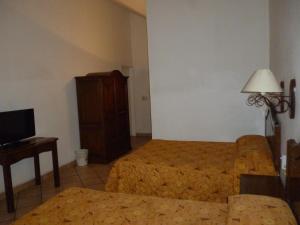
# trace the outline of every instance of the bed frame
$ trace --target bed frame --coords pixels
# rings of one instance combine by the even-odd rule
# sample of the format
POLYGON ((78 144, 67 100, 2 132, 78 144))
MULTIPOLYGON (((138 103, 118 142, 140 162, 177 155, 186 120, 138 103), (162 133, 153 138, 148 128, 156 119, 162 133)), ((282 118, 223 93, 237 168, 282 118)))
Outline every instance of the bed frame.
POLYGON ((275 111, 270 108, 267 112, 265 119, 265 135, 269 143, 271 151, 272 151, 273 160, 276 171, 279 173, 281 166, 281 127, 275 111))
MULTIPOLYGON (((295 216, 299 225, 300 225, 300 143, 297 143, 295 140, 291 139, 287 141, 287 163, 286 167, 285 188, 285 197, 289 204, 291 209, 292 209, 295 216)), ((266 115, 265 122, 265 135, 267 138, 273 155, 273 159, 275 167, 279 174, 281 166, 281 127, 278 119, 275 112, 271 109, 269 109, 266 115)))
POLYGON ((300 143, 298 143, 294 140, 288 140, 287 143, 287 158, 286 179, 286 196, 287 200, 289 203, 291 208, 294 212, 295 216, 297 219, 298 224, 300 224, 300 143))

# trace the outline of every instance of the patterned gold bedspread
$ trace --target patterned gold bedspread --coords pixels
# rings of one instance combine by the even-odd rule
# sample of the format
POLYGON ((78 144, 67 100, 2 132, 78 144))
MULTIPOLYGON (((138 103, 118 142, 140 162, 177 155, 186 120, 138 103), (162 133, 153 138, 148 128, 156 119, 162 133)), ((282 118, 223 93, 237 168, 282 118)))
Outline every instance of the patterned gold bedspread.
POLYGON ((15 223, 15 225, 82 225, 174 225, 226 225, 228 209, 226 204, 216 203, 200 202, 184 200, 166 199, 151 197, 113 193, 109 193, 79 188, 72 188, 58 195, 33 211, 29 213, 15 223))
POLYGON ((296 225, 297 222, 290 208, 287 203, 279 199, 265 196, 247 195, 238 195, 229 197, 228 206, 229 211, 228 216, 227 225, 296 225))
POLYGON ((106 185, 106 190, 112 192, 132 193, 137 194, 182 199, 206 201, 226 202, 228 195, 239 194, 239 175, 243 173, 259 174, 264 175, 275 175, 276 173, 273 165, 271 153, 265 138, 261 136, 248 136, 239 139, 236 143, 214 142, 171 141, 159 140, 153 140, 138 150, 124 157, 116 162, 112 169, 106 185), (255 162, 259 158, 259 163, 255 162))
POLYGON ((58 195, 16 221, 14 225, 101 225, 203 225, 296 225, 295 219, 290 209, 286 203, 279 199, 264 196, 246 195, 230 196, 228 204, 222 203, 201 202, 197 201, 172 199, 114 193, 103 192, 80 188, 71 188, 58 195))

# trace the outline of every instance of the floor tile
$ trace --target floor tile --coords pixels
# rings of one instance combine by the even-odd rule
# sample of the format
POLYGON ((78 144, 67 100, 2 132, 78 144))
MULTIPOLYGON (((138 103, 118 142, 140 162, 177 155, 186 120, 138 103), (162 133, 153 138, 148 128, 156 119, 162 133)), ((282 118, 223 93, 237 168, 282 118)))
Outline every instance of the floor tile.
MULTIPOLYGON (((74 176, 77 176, 76 170, 74 166, 66 166, 68 167, 61 168, 59 172, 60 176, 61 181, 62 179, 74 176)), ((42 181, 47 180, 54 180, 54 177, 52 172, 51 172, 44 177, 43 176, 42 181)))
POLYGON ((6 208, 6 203, 5 199, 1 200, 0 201, 0 214, 2 212, 6 212, 7 206, 6 208))
POLYGON ((15 213, 7 213, 7 211, 4 211, 0 212, 0 222, 9 221, 13 220, 14 218, 15 220, 15 213))
POLYGON ((48 195, 44 195, 42 198, 42 203, 44 203, 48 201, 48 200, 52 198, 59 193, 54 193, 56 194, 48 195))
POLYGON ((95 190, 104 191, 105 187, 105 184, 104 183, 100 183, 98 184, 92 185, 85 187, 87 188, 95 190))
POLYGON ((82 167, 77 167, 76 170, 79 177, 83 179, 86 178, 98 177, 97 176, 97 175, 94 169, 93 168, 93 167, 88 166, 84 166, 82 167))
POLYGON ((18 198, 34 196, 40 196, 41 194, 41 186, 39 185, 35 186, 33 186, 24 190, 20 191, 17 195, 18 198))
POLYGON ((9 225, 13 223, 15 221, 13 220, 10 220, 6 221, 2 221, 1 220, 0 225, 9 225))
POLYGON ((97 184, 102 183, 103 183, 102 179, 100 177, 96 176, 96 177, 87 178, 81 179, 82 182, 84 187, 97 184))
MULTIPOLYGON (((2 221, 2 216, 6 216, 7 212, 6 200, 4 199, 2 200, 0 200, 0 221, 2 221)), ((16 208, 17 200, 17 194, 15 194, 14 197, 14 204, 16 208)))
MULTIPOLYGON (((69 186, 75 183, 80 183, 81 181, 79 177, 80 176, 75 175, 75 176, 64 177, 64 178, 60 180, 61 186, 69 186)), ((54 180, 52 179, 47 179, 42 182, 42 191, 46 189, 56 189, 55 185, 54 184, 54 180)))
POLYGON ((111 170, 112 166, 111 164, 105 165, 102 164, 101 166, 95 169, 95 171, 100 178, 101 178, 104 183, 106 183, 108 177, 111 170))
POLYGON ((51 190, 46 190, 42 192, 42 202, 44 202, 53 197, 62 191, 60 190, 62 189, 53 189, 51 190))
POLYGON ((76 165, 74 164, 75 165, 71 165, 60 168, 60 174, 71 175, 75 175, 76 173, 76 165))
POLYGON ((17 219, 23 216, 31 211, 37 207, 39 205, 34 205, 36 206, 31 206, 25 207, 18 209, 17 208, 16 215, 16 219, 17 219))
POLYGON ((137 137, 131 137, 131 142, 133 150, 134 149, 136 149, 142 146, 148 142, 152 139, 150 136, 141 136, 137 137))
POLYGON ((39 195, 32 196, 20 197, 18 195, 17 201, 17 203, 16 207, 18 211, 20 208, 33 207, 38 205, 41 204, 42 197, 41 194, 39 195))

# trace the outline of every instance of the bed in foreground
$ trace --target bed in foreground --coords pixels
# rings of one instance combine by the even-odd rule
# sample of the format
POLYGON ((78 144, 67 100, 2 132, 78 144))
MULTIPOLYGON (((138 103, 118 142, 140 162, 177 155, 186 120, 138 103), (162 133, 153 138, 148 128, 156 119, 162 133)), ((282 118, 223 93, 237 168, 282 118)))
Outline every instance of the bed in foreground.
POLYGON ((103 192, 79 188, 72 188, 59 194, 36 209, 15 222, 15 225, 60 225, 64 224, 75 225, 138 225, 197 225, 273 225, 297 225, 296 221, 287 203, 279 199, 264 196, 246 195, 239 195, 230 197, 228 204, 222 203, 198 202, 198 201, 170 199, 153 197, 103 192))

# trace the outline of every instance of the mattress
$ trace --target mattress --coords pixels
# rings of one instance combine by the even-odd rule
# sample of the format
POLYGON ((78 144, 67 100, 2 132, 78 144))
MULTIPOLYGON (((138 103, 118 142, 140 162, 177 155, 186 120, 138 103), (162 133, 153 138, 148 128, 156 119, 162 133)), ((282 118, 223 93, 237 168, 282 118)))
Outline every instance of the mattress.
POLYGON ((110 173, 106 186, 107 191, 114 192, 129 193, 181 199, 221 202, 226 202, 229 195, 239 194, 239 178, 240 174, 276 175, 277 174, 272 161, 272 156, 266 140, 263 136, 245 136, 232 143, 222 142, 204 142, 182 141, 153 140, 138 150, 118 160, 114 165, 110 173))
POLYGON ((262 196, 246 195, 230 196, 228 204, 220 203, 203 202, 187 200, 181 200, 115 193, 109 193, 80 188, 71 188, 59 194, 34 210, 25 215, 14 223, 16 225, 60 225, 64 224, 73 225, 166 225, 248 225, 296 225, 295 219, 290 209, 286 203, 279 199, 262 196))

